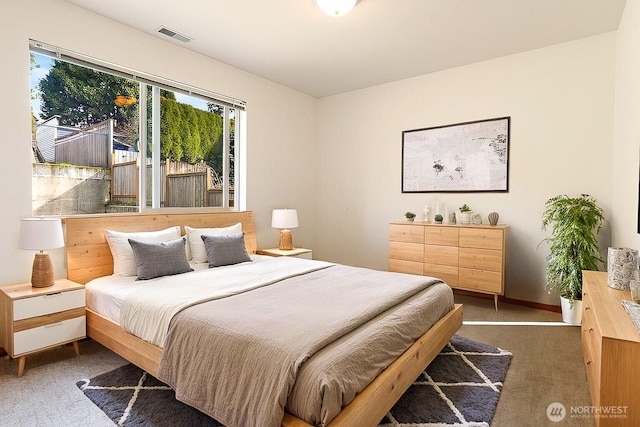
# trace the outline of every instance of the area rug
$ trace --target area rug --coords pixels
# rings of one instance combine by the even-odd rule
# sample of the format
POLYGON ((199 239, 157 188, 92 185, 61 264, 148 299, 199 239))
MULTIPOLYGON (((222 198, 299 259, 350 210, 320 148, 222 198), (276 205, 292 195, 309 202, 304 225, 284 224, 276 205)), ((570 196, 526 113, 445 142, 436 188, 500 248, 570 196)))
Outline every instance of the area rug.
MULTIPOLYGON (((380 427, 490 426, 512 356, 510 352, 456 335, 405 393, 388 414, 380 423, 380 427)), ((176 400, 174 392, 165 384, 133 365, 129 364, 93 378, 80 381, 76 384, 91 401, 99 407, 116 425, 129 427, 136 426, 205 426, 223 427, 221 424, 191 407, 176 400)))

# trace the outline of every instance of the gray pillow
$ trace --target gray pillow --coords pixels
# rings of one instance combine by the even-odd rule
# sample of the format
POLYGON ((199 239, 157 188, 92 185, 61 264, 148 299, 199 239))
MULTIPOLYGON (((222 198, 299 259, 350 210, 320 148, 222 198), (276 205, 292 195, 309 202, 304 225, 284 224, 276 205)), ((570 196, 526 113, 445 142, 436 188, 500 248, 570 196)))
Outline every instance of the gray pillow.
POLYGON ((209 267, 216 267, 236 264, 244 262, 251 261, 246 249, 244 238, 244 233, 234 233, 234 234, 215 236, 202 235, 201 237, 204 242, 205 247, 209 264, 209 267))
POLYGON ((130 239, 128 240, 133 252, 135 262, 138 276, 137 280, 146 280, 163 276, 185 273, 193 270, 190 266, 186 255, 185 246, 186 238, 182 238, 159 243, 146 243, 130 239))

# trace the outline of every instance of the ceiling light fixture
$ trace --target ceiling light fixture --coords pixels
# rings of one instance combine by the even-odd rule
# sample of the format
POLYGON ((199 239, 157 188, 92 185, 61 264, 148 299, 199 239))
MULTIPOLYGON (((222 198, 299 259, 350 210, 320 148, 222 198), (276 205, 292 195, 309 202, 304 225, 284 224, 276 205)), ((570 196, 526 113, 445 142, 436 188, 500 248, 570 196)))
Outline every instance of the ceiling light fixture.
POLYGON ((359 0, 314 0, 314 1, 320 9, 321 11, 330 16, 334 16, 334 17, 346 15, 357 4, 359 0))

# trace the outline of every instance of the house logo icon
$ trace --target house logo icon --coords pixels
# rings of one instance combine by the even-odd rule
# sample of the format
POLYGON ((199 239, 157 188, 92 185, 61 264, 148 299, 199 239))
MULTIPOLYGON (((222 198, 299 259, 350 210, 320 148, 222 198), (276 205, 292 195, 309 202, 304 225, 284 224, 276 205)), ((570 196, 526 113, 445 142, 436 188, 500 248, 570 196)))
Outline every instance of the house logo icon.
POLYGON ((558 402, 554 402, 549 404, 546 411, 547 416, 549 420, 556 423, 562 421, 566 416, 566 409, 563 404, 558 402))

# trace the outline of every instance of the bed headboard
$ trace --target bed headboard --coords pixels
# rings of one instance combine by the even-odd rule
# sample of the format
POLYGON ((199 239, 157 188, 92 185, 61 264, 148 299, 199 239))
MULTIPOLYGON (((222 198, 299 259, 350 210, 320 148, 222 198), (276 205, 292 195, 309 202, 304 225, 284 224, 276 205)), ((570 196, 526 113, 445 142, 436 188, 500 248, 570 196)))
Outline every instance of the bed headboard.
POLYGON ((84 284, 95 278, 113 273, 113 259, 104 234, 104 229, 127 232, 160 230, 172 226, 181 226, 182 235, 185 234, 184 225, 197 228, 223 227, 228 226, 241 222, 245 238, 246 249, 250 253, 255 253, 257 247, 253 215, 252 211, 215 211, 209 212, 173 213, 141 213, 85 216, 75 216, 62 219, 65 233, 67 264, 67 279, 84 284))

